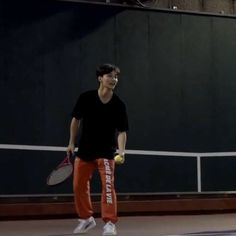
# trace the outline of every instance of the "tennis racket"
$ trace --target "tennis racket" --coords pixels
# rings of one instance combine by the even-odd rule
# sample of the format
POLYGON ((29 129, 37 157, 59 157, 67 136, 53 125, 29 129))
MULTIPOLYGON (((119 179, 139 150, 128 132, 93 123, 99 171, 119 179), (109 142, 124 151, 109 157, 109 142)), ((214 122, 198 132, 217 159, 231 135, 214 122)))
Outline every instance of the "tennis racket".
POLYGON ((47 185, 52 186, 59 184, 63 182, 71 176, 73 172, 73 166, 70 159, 72 155, 73 154, 68 154, 64 159, 49 175, 47 179, 47 185))

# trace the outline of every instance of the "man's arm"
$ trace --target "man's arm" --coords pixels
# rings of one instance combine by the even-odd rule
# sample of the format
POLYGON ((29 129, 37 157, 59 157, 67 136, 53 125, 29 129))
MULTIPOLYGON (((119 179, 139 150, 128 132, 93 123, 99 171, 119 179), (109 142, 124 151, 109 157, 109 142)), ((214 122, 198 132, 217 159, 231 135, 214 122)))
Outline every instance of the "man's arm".
POLYGON ((117 139, 118 147, 118 151, 119 155, 124 156, 125 154, 125 150, 127 138, 127 135, 125 131, 124 132, 120 132, 118 135, 117 139))
POLYGON ((71 121, 70 128, 70 135, 69 144, 67 148, 67 152, 69 155, 70 151, 72 153, 74 153, 76 139, 78 134, 78 130, 80 125, 80 120, 77 120, 77 119, 73 117, 71 121))

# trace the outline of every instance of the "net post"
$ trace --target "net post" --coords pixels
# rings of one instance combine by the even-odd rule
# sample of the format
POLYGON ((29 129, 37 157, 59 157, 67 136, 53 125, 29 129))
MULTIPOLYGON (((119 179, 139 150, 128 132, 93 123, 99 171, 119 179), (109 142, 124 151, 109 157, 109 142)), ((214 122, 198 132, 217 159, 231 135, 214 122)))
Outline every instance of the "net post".
POLYGON ((199 154, 197 157, 197 191, 199 194, 202 190, 201 181, 201 157, 199 154))

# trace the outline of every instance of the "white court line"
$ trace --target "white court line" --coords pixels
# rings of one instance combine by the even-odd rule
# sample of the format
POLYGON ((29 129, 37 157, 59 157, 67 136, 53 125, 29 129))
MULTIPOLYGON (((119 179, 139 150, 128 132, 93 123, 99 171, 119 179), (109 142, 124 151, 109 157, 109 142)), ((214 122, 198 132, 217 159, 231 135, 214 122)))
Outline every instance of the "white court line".
POLYGON ((196 233, 182 234, 174 235, 176 234, 172 235, 164 235, 167 236, 218 236, 216 235, 223 236, 236 236, 236 233, 219 232, 218 232, 214 232, 210 233, 196 233))
POLYGON ((175 235, 177 234, 165 235, 166 236, 217 236, 215 235, 224 236, 230 236, 234 235, 235 236, 236 234, 236 230, 234 233, 234 230, 229 230, 231 231, 215 231, 209 232, 211 231, 205 232, 200 232, 190 233, 186 233, 175 235))

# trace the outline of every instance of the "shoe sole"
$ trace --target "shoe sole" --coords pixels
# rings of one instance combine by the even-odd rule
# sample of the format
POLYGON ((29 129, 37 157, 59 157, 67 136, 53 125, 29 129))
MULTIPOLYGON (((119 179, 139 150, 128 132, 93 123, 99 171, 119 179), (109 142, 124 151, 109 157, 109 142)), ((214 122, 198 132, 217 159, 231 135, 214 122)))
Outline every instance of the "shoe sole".
POLYGON ((106 234, 108 233, 104 234, 102 235, 104 236, 112 236, 117 235, 117 232, 114 233, 116 234, 106 234))

